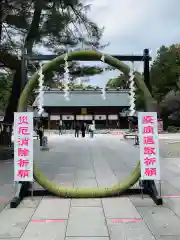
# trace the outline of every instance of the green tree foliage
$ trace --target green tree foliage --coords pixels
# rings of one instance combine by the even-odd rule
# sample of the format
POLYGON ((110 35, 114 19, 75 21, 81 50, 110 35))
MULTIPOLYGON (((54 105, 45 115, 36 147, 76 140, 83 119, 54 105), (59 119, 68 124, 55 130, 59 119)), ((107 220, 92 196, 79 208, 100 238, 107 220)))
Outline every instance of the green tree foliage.
POLYGON ((73 68, 71 73, 70 71, 71 76, 74 78, 87 76, 91 76, 95 75, 100 74, 103 72, 103 68, 102 68, 98 66, 83 66, 77 65, 74 69, 73 68))
MULTIPOLYGON (((87 81, 89 76, 91 76, 102 73, 103 71, 103 69, 101 67, 97 66, 81 66, 77 63, 75 62, 71 62, 69 66, 69 80, 70 82, 74 82, 77 78, 86 78, 86 83, 87 81)), ((64 77, 64 67, 62 66, 63 67, 59 67, 58 72, 57 71, 53 72, 47 72, 44 79, 45 81, 45 85, 49 86, 50 87, 54 87, 54 88, 59 85, 57 84, 62 81, 64 77)))
MULTIPOLYGON (((150 81, 152 88, 152 96, 156 104, 156 108, 165 122, 166 128, 170 124, 179 124, 180 113, 179 109, 180 109, 179 99, 180 95, 179 96, 180 84, 180 44, 174 44, 169 46, 161 46, 157 52, 157 55, 151 66, 150 73, 150 81)), ((108 80, 107 86, 115 88, 118 87, 126 88, 128 86, 126 76, 120 75, 119 77, 108 80)), ((144 109, 144 101, 146 97, 141 89, 136 89, 136 109, 144 109)))
POLYGON ((8 74, 6 74, 2 72, 0 72, 0 110, 4 112, 7 106, 9 97, 10 96, 12 81, 12 76, 8 74))
POLYGON ((13 118, 13 112, 16 111, 17 104, 21 90, 24 84, 24 79, 21 79, 21 63, 18 57, 23 47, 25 47, 28 53, 39 54, 39 46, 43 47, 49 50, 53 53, 59 54, 65 51, 69 48, 80 47, 83 41, 83 46, 93 48, 99 49, 104 46, 100 46, 100 39, 104 29, 100 29, 92 20, 87 18, 87 13, 90 9, 90 5, 86 5, 76 0, 61 1, 57 0, 35 0, 31 1, 27 0, 18 1, 13 1, 13 5, 10 8, 11 3, 4 7, 4 9, 8 9, 1 19, 3 30, 1 37, 0 62, 4 64, 5 67, 15 71, 13 82, 12 91, 9 101, 9 104, 6 110, 5 121, 8 122, 12 122, 13 118))
POLYGON ((174 44, 169 46, 161 46, 157 53, 156 58, 152 64, 150 74, 151 82, 153 93, 153 97, 157 100, 161 117, 164 121, 165 128, 171 125, 180 126, 179 120, 180 116, 180 103, 179 99, 180 95, 179 96, 180 82, 180 44, 174 44))
POLYGON ((180 73, 180 45, 175 44, 167 47, 165 46, 161 46, 157 53, 157 54, 156 58, 152 64, 150 73, 152 89, 153 89, 153 94, 154 98, 160 102, 163 100, 166 95, 167 94, 172 90, 177 90, 178 88, 178 84, 180 73))
POLYGON ((126 88, 124 89, 128 88, 129 84, 128 85, 128 80, 126 76, 122 74, 121 73, 118 77, 112 78, 107 82, 106 86, 110 88, 116 88, 120 87, 121 88, 126 88))
MULTIPOLYGON (((68 85, 70 89, 73 89, 71 90, 76 89, 77 90, 78 89, 82 89, 80 90, 85 89, 93 89, 91 90, 95 89, 98 89, 99 87, 98 86, 94 86, 90 84, 85 84, 83 83, 79 84, 72 82, 71 81, 68 85)), ((63 83, 59 83, 57 86, 58 88, 63 89, 64 89, 64 87, 63 83)))
MULTIPOLYGON (((122 74, 117 77, 113 78, 112 78, 107 82, 106 86, 110 88, 114 88, 129 89, 129 79, 124 75, 122 74)), ((136 109, 141 109, 141 110, 145 109, 144 98, 142 91, 140 89, 136 89, 136 109)))

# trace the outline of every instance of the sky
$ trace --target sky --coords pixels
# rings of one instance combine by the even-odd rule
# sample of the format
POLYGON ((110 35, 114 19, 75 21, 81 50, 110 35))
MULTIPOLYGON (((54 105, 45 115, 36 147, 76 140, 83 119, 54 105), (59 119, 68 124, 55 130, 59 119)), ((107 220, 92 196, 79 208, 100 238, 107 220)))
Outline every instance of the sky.
MULTIPOLYGON (((105 28, 102 40, 102 43, 109 43, 109 46, 102 51, 109 54, 128 54, 126 55, 135 54, 142 54, 144 48, 149 48, 152 57, 155 58, 157 51, 161 45, 168 45, 176 43, 180 43, 180 17, 179 13, 180 5, 180 0, 137 0, 139 1, 131 0, 87 0, 87 3, 92 3, 91 10, 88 14, 89 17, 101 27, 105 28)), ((117 76, 119 72, 113 72, 107 73, 107 72, 102 75, 97 75, 91 78, 91 84, 96 85, 104 86, 109 78, 117 76)), ((136 70, 142 70, 142 63, 138 63, 134 66, 136 70)))

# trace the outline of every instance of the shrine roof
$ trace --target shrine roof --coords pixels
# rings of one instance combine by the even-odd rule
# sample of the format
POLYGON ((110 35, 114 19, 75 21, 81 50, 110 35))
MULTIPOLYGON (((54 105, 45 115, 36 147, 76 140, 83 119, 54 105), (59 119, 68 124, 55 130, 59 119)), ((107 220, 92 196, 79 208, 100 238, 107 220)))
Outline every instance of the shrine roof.
MULTIPOLYGON (((63 90, 55 89, 52 89, 44 91, 44 107, 101 107, 99 106, 106 107, 112 107, 116 106, 119 107, 123 106, 125 107, 129 107, 129 90, 117 90, 111 89, 107 91, 106 92, 106 99, 104 100, 102 96, 102 92, 101 89, 95 90, 71 90, 70 93, 69 98, 69 102, 65 99, 63 90)), ((37 107, 38 99, 38 95, 33 103, 33 107, 37 107)))

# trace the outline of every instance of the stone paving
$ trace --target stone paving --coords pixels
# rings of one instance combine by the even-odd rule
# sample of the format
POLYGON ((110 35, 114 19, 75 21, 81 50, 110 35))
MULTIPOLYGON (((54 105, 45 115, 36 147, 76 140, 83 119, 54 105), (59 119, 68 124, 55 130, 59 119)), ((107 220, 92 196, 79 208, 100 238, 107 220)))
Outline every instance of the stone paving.
MULTIPOLYGON (((0 240, 48 240, 52 239, 65 240, 146 240, 180 240, 180 177, 179 173, 180 167, 180 158, 161 158, 162 184, 162 192, 165 202, 164 206, 156 206, 150 198, 146 197, 142 200, 140 196, 121 197, 102 199, 61 199, 54 197, 37 197, 24 199, 17 209, 10 209, 8 203, 11 198, 13 191, 12 180, 13 166, 11 161, 0 163, 0 240)), ((72 135, 59 136, 55 135, 50 137, 49 143, 50 151, 35 151, 35 159, 36 163, 53 182, 69 187, 105 187, 118 182, 130 173, 136 165, 139 154, 139 149, 132 146, 132 141, 128 141, 120 140, 120 136, 98 135, 93 139, 87 138, 74 139, 72 135)), ((35 188, 41 188, 36 184, 35 188)))

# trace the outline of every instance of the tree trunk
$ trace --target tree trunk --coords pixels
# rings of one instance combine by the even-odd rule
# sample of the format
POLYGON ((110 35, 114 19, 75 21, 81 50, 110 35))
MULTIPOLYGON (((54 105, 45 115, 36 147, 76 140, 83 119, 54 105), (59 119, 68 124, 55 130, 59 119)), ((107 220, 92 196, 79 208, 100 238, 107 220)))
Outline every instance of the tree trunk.
MULTIPOLYGON (((8 105, 6 109, 4 120, 4 127, 0 134, 0 139, 2 140, 0 144, 5 145, 9 145, 11 142, 11 138, 12 126, 14 119, 14 114, 17 110, 18 102, 21 92, 22 88, 22 85, 24 88, 25 84, 21 81, 23 81, 21 74, 21 64, 16 57, 11 55, 5 50, 0 49, 0 53, 2 57, 0 61, 6 64, 4 65, 16 71, 13 80, 12 90, 10 96, 8 105)), ((39 25, 41 18, 43 0, 35 1, 34 10, 35 8, 34 13, 30 28, 27 36, 25 42, 25 47, 29 53, 33 52, 32 51, 33 45, 35 40, 39 33, 39 25)))
POLYGON ((19 97, 20 97, 21 89, 22 80, 21 77, 21 67, 19 64, 19 68, 16 71, 14 75, 12 89, 11 94, 9 100, 8 106, 7 106, 5 114, 4 121, 6 123, 12 124, 13 123, 14 113, 15 111, 16 113, 19 97))
MULTIPOLYGON (((23 81, 21 74, 21 65, 20 60, 18 65, 16 65, 16 71, 13 79, 13 83, 12 90, 8 105, 6 109, 4 121, 4 123, 12 124, 13 123, 14 113, 17 109, 18 102, 22 88, 22 85, 24 88, 25 84, 21 81, 23 81)), ((35 8, 33 17, 30 28, 28 34, 26 38, 25 44, 25 48, 27 48, 28 52, 28 53, 32 52, 32 48, 35 40, 37 36, 39 33, 39 26, 42 9, 42 1, 36 1, 34 6, 35 8)))
POLYGON ((34 10, 33 17, 29 31, 25 40, 25 46, 24 46, 27 51, 28 54, 32 53, 32 51, 35 40, 39 34, 39 25, 41 20, 41 16, 43 4, 43 1, 41 0, 37 0, 39 1, 35 1, 34 6, 34 10))
POLYGON ((7 106, 3 123, 3 131, 1 131, 0 136, 1 142, 0 144, 3 145, 11 145, 11 136, 13 124, 14 118, 14 112, 18 111, 17 110, 18 102, 20 96, 21 90, 21 80, 22 82, 21 75, 21 66, 19 66, 14 75, 12 89, 11 94, 9 100, 8 106, 7 106))
POLYGON ((2 25, 3 11, 3 4, 4 3, 0 2, 0 42, 1 44, 2 34, 2 25))

